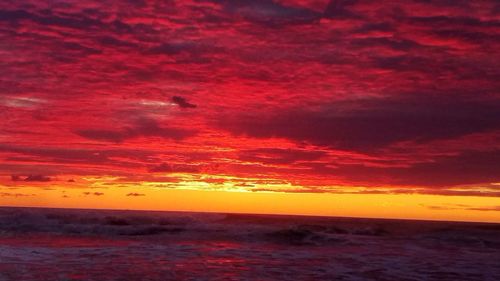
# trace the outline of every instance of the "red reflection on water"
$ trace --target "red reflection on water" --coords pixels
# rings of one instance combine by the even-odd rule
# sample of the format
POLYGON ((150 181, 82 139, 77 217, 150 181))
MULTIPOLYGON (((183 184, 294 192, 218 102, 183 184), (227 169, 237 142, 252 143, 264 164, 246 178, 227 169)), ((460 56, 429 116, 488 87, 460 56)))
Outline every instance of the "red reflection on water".
POLYGON ((223 280, 233 280, 234 278, 241 277, 242 273, 250 271, 250 264, 255 263, 255 261, 253 261, 243 254, 246 251, 243 248, 241 243, 232 241, 223 241, 219 240, 206 243, 200 243, 200 241, 196 241, 196 252, 199 254, 195 258, 180 264, 176 264, 176 267, 185 267, 187 270, 192 272, 201 269, 206 271, 223 280))
POLYGON ((10 237, 0 237, 0 245, 19 247, 46 247, 55 248, 78 247, 121 247, 130 245, 134 241, 109 239, 103 238, 62 236, 50 236, 43 235, 39 236, 32 236, 10 237))

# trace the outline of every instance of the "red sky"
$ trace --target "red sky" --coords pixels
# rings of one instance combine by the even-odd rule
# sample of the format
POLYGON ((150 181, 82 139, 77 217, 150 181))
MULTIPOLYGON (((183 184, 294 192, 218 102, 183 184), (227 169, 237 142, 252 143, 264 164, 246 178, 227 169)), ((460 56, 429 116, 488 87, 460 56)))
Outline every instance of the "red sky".
POLYGON ((474 206, 465 204, 425 206, 432 210, 455 209, 498 212, 500 204, 500 41, 500 2, 492 0, 486 1, 411 0, 407 1, 342 0, 336 1, 306 0, 78 1, 67 1, 3 0, 0 5, 0 203, 38 195, 33 188, 44 190, 57 189, 62 201, 67 191, 78 189, 82 197, 103 192, 89 200, 104 200, 107 189, 132 188, 131 194, 143 194, 145 188, 330 194, 389 194, 498 199, 494 205, 474 206))

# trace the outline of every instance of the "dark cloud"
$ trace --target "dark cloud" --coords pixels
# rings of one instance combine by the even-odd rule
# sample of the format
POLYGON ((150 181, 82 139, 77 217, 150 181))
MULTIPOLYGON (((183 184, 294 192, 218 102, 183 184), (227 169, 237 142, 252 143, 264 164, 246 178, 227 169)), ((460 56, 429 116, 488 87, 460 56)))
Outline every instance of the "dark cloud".
POLYGON ((47 176, 36 174, 38 175, 30 175, 24 178, 24 181, 31 182, 47 182, 51 181, 51 178, 47 176))
POLYGON ((83 194, 87 196, 91 195, 96 196, 102 196, 105 194, 101 192, 83 192, 83 194))
POLYGON ((162 163, 162 164, 155 166, 149 168, 149 172, 164 172, 166 173, 173 172, 173 170, 172 166, 165 163, 162 163))
POLYGON ((309 9, 289 6, 281 4, 271 0, 212 0, 215 2, 222 4, 225 8, 227 12, 237 14, 243 16, 248 21, 270 27, 291 24, 304 24, 311 23, 321 18, 321 14, 309 9))
POLYGON ((14 181, 22 181, 22 180, 21 176, 17 175, 11 175, 11 180, 14 181))
POLYGON ((500 180, 500 166, 497 164, 500 163, 500 150, 494 151, 466 151, 454 156, 437 158, 433 161, 428 163, 415 164, 410 169, 400 169, 393 173, 399 177, 398 182, 407 184, 422 185, 435 185, 439 186, 473 184, 496 182, 500 180))
POLYGON ((165 43, 151 49, 150 49, 149 53, 154 54, 162 54, 173 55, 178 54, 182 52, 186 52, 192 49, 194 45, 188 44, 180 44, 168 43, 170 44, 165 43))
POLYGON ((31 194, 17 193, 1 192, 0 193, 0 197, 22 197, 35 196, 35 194, 31 194))
POLYGON ((147 50, 146 54, 153 55, 159 55, 163 54, 172 56, 173 55, 177 55, 182 53, 186 53, 195 56, 201 56, 207 54, 219 53, 223 49, 213 44, 190 41, 184 41, 180 42, 175 42, 163 43, 157 46, 151 48, 147 50))
POLYGON ((355 14, 354 12, 349 9, 349 7, 357 2, 357 0, 331 0, 323 13, 323 16, 327 18, 337 19, 338 18, 359 18, 360 16, 355 14))
POLYGON ((26 10, 0 10, 0 21, 4 21, 17 22, 27 20, 46 26, 55 26, 83 30, 109 28, 116 31, 127 32, 131 32, 131 27, 124 23, 118 21, 106 22, 93 18, 82 12, 74 14, 59 15, 45 9, 45 13, 41 12, 34 12, 26 10))
POLYGON ((444 29, 436 30, 435 33, 436 36, 446 39, 457 39, 465 41, 470 43, 477 44, 490 44, 496 41, 496 42, 500 41, 500 34, 493 34, 482 32, 474 32, 466 30, 462 30, 457 28, 451 29, 444 29))
POLYGON ((454 96, 442 97, 435 97, 416 94, 406 99, 377 99, 345 103, 341 102, 327 105, 320 111, 305 111, 301 109, 277 112, 266 116, 253 116, 245 115, 238 118, 220 120, 221 127, 236 134, 259 138, 281 137, 297 141, 305 141, 318 145, 342 149, 350 149, 360 151, 372 151, 402 141, 413 141, 422 142, 439 139, 446 139, 489 130, 500 129, 500 110, 500 100, 473 101, 463 100, 454 96))
POLYGON ((98 38, 98 41, 104 45, 108 46, 119 47, 137 47, 137 44, 135 44, 132 42, 127 41, 118 39, 118 38, 111 36, 103 36, 98 38))
POLYGON ((179 106, 179 107, 184 108, 194 108, 198 107, 194 104, 188 102, 185 98, 178 96, 173 96, 172 98, 172 102, 173 102, 179 106))
POLYGON ((435 210, 442 210, 446 211, 453 210, 463 210, 478 211, 482 211, 491 212, 491 211, 495 212, 500 211, 500 206, 496 206, 478 207, 462 204, 448 204, 444 205, 422 205, 430 209, 435 210))
POLYGON ((145 194, 140 193, 136 193, 134 192, 132 193, 128 193, 126 196, 136 197, 141 196, 145 196, 145 194))
POLYGON ((134 135, 132 131, 127 129, 122 131, 117 131, 101 129, 86 129, 80 130, 75 131, 75 133, 85 138, 94 140, 103 141, 113 142, 118 143, 122 142, 126 139, 133 137, 134 135))
MULTIPOLYGON (((58 146, 56 147, 32 147, 8 145, 0 145, 0 152, 18 154, 24 156, 32 161, 41 162, 47 161, 56 163, 69 164, 75 164, 82 163, 98 165, 116 165, 124 167, 137 165, 134 162, 140 165, 138 162, 142 161, 143 159, 152 156, 151 152, 145 151, 122 149, 109 149, 105 150, 99 149, 76 149, 58 146), (113 158, 129 159, 127 161, 120 161, 113 158)), ((12 180, 19 179, 20 176, 14 175, 12 180)))
MULTIPOLYGON (((500 197, 500 192, 498 191, 484 190, 478 190, 473 187, 469 187, 462 190, 438 189, 440 190, 432 189, 428 189, 418 192, 414 192, 420 194, 438 195, 445 196, 463 196, 486 197, 500 197)), ((410 193, 410 194, 414 194, 415 193, 410 193)))
MULTIPOLYGON (((363 182, 376 182, 380 184, 415 186, 444 187, 477 184, 481 184, 500 181, 500 150, 494 151, 466 151, 454 156, 449 156, 437 157, 428 162, 414 164, 407 167, 371 167, 359 164, 345 165, 340 165, 336 168, 327 168, 323 172, 343 177, 354 181, 363 182)), ((452 195, 453 191, 445 191, 448 195, 452 195)), ((453 195, 459 195, 459 191, 453 195)), ((434 193, 439 192, 435 189, 434 193)))
POLYGON ((500 27, 500 22, 497 20, 483 20, 479 18, 460 16, 443 16, 434 16, 422 17, 424 16, 416 17, 409 17, 403 20, 409 22, 419 24, 434 26, 443 28, 454 27, 500 27))
POLYGON ((0 18, 11 21, 27 20, 31 20, 38 23, 46 25, 53 25, 80 29, 85 28, 93 27, 101 25, 101 22, 99 21, 84 17, 62 17, 55 15, 51 15, 45 16, 36 14, 23 10, 15 10, 13 11, 2 11, 0 14, 0 18))
POLYGON ((200 167, 196 165, 182 164, 173 164, 161 163, 161 164, 153 166, 151 166, 148 170, 149 172, 154 173, 197 173, 200 171, 200 167))
POLYGON ((493 211, 500 212, 500 206, 494 206, 490 207, 473 207, 467 208, 467 210, 480 211, 493 211))
POLYGON ((244 150, 239 153, 238 159, 242 161, 258 162, 266 164, 292 164, 296 162, 303 161, 310 161, 317 160, 321 158, 327 154, 321 151, 312 151, 302 150, 288 149, 266 148, 259 148, 261 149, 244 150))
POLYGON ((101 51, 97 49, 89 47, 87 47, 81 44, 69 42, 65 42, 61 43, 60 48, 65 50, 66 55, 70 54, 72 55, 85 56, 93 54, 97 54, 101 53, 101 51))
POLYGON ((75 133, 85 138, 94 140, 119 143, 129 139, 140 137, 158 137, 176 140, 181 140, 194 135, 196 133, 192 130, 164 126, 160 126, 155 120, 143 118, 137 121, 133 127, 126 127, 118 130, 98 129, 88 129, 76 130, 75 133))

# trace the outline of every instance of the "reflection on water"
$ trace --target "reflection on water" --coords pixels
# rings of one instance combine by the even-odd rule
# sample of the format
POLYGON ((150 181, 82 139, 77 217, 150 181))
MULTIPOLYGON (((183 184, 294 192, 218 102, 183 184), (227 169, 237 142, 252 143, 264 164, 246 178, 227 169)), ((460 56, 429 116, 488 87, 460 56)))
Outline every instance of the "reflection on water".
POLYGON ((500 225, 473 224, 301 217, 201 214, 180 213, 13 209, 0 208, 0 280, 187 280, 492 280, 500 280, 500 268, 497 262, 500 258, 500 225))

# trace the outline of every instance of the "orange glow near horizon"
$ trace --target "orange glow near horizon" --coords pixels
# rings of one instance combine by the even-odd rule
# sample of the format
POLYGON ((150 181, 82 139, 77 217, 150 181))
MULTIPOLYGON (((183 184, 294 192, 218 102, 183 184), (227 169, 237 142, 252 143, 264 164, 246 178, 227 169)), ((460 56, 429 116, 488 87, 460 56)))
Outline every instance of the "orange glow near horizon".
POLYGON ((351 217, 407 219, 459 221, 494 222, 500 223, 500 218, 496 211, 487 209, 498 204, 498 199, 490 197, 450 196, 403 194, 396 195, 386 194, 328 194, 298 193, 223 191, 210 191, 156 188, 145 187, 141 189, 141 193, 137 193, 137 186, 114 188, 96 188, 88 189, 55 187, 48 189, 42 189, 38 187, 24 187, 23 191, 34 196, 0 197, 0 206, 64 208, 148 210, 169 211, 216 212, 264 214, 279 214, 351 217))

